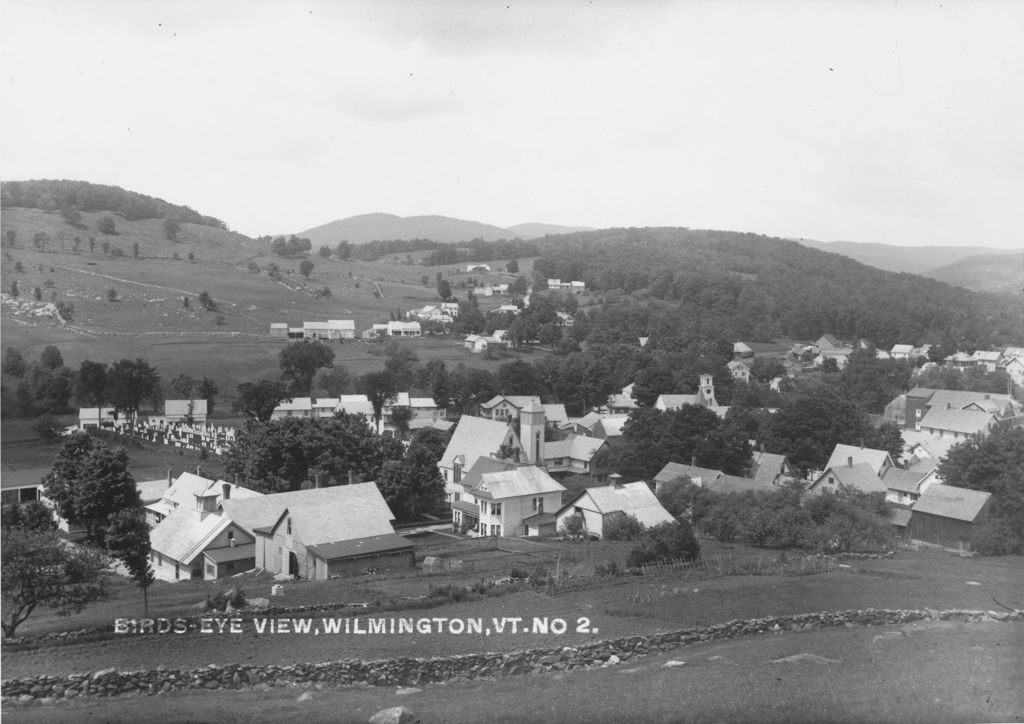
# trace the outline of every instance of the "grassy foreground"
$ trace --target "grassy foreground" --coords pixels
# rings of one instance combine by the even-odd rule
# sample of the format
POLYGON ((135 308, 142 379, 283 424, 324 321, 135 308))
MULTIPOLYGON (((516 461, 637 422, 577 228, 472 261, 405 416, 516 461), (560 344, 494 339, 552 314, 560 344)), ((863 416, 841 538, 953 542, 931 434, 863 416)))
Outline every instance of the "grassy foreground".
POLYGON ((899 627, 816 630, 706 644, 627 662, 604 669, 543 676, 526 675, 486 681, 448 683, 403 690, 363 687, 323 691, 289 686, 262 691, 222 691, 141 698, 62 702, 51 706, 7 707, 3 717, 10 722, 152 721, 203 722, 305 721, 364 722, 381 708, 406 705, 424 722, 656 722, 699 721, 872 722, 1021 721, 1024 697, 1020 684, 1023 630, 1019 624, 922 622, 899 627))

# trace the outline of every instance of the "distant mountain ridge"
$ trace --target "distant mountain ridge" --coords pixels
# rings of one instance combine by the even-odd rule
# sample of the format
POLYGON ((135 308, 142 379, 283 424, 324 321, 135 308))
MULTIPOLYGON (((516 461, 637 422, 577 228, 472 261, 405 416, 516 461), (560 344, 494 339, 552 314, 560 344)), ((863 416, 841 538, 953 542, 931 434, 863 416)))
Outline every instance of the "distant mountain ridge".
POLYGON ((314 246, 326 245, 332 247, 343 241, 358 244, 379 240, 410 239, 428 239, 442 243, 457 243, 480 239, 487 241, 517 238, 527 239, 541 237, 547 234, 557 234, 588 230, 588 227, 571 227, 540 223, 527 223, 505 228, 479 222, 438 215, 431 215, 403 217, 386 213, 370 213, 336 220, 295 234, 300 237, 310 239, 314 246))
POLYGON ((927 271, 924 276, 975 291, 1008 294, 1018 294, 1024 287, 1024 251, 1015 253, 979 254, 966 257, 954 263, 927 271))
POLYGON ((825 242, 800 238, 790 238, 800 244, 826 252, 841 254, 867 265, 887 271, 902 272, 931 276, 928 271, 945 267, 972 256, 1006 254, 1006 249, 974 246, 935 246, 905 247, 879 243, 843 241, 825 242))

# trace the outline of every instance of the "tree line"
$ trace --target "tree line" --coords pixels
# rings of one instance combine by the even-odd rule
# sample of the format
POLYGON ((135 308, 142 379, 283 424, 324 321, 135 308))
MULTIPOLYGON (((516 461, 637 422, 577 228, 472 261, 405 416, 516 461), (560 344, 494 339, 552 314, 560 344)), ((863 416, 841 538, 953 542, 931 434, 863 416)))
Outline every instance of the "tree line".
POLYGON ((202 215, 187 206, 175 205, 160 199, 129 191, 119 187, 67 180, 32 180, 4 182, 0 185, 0 208, 35 208, 50 211, 67 210, 71 213, 76 212, 111 211, 129 220, 156 219, 171 219, 179 223, 190 223, 222 229, 227 229, 225 222, 213 217, 202 215))

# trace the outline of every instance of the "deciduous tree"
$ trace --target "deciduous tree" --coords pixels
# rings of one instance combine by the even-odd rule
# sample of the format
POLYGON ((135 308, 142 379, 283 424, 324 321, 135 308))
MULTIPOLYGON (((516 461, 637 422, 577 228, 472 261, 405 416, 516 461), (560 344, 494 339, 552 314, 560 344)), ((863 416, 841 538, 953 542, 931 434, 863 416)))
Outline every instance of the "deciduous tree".
POLYGON ((233 405, 234 410, 261 422, 268 422, 271 418, 274 409, 282 402, 291 399, 287 388, 283 383, 264 379, 254 383, 250 382, 240 383, 237 388, 238 394, 233 405))
POLYGON ((156 370, 145 361, 138 358, 135 360, 123 359, 113 363, 107 374, 106 395, 118 412, 133 418, 137 415, 142 403, 147 400, 155 405, 160 403, 160 377, 156 370))
POLYGON ((91 603, 108 598, 110 589, 106 559, 98 550, 66 545, 54 532, 22 529, 6 530, 0 540, 1 554, 3 617, 2 628, 6 637, 13 638, 18 627, 40 606, 56 609, 59 615, 65 616, 80 612, 91 603))
POLYGON ((290 344, 281 351, 279 356, 283 379, 289 386, 289 391, 296 395, 309 396, 313 379, 318 369, 332 367, 335 354, 329 346, 323 342, 305 340, 290 344))

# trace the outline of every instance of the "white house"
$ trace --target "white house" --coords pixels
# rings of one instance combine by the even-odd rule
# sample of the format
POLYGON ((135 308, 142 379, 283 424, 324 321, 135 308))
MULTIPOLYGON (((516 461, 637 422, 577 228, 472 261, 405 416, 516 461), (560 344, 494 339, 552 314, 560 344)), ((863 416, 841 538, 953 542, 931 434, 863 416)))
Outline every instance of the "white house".
POLYGON ((583 516, 587 532, 591 537, 602 538, 604 534, 604 525, 612 517, 632 514, 645 527, 653 527, 663 523, 670 523, 675 520, 662 505, 646 483, 640 481, 627 484, 611 484, 604 486, 588 488, 580 492, 556 513, 556 530, 561 530, 567 519, 573 515, 578 514, 583 516))
POLYGON ((335 341, 355 338, 355 320, 341 320, 335 319, 324 322, 312 321, 303 322, 303 337, 309 339, 335 341))
POLYGON ((497 457, 500 450, 512 451, 520 448, 519 438, 508 421, 494 420, 467 415, 462 415, 438 464, 439 469, 445 482, 447 500, 451 503, 462 490, 461 485, 464 473, 470 469, 481 458, 497 457))
POLYGON ((480 468, 472 471, 461 488, 458 501, 453 502, 453 526, 458 530, 480 536, 526 536, 552 534, 555 529, 555 513, 561 504, 561 494, 566 489, 539 467, 531 465, 517 465, 492 461, 483 461, 480 468))

